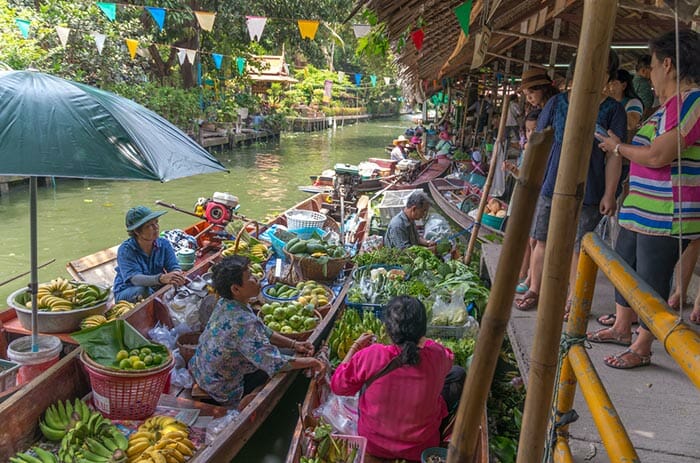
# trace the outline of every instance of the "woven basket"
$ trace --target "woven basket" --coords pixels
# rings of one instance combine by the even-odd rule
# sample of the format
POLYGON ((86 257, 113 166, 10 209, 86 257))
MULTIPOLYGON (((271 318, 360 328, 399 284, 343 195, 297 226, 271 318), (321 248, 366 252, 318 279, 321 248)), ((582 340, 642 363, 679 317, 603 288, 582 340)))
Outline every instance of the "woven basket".
POLYGON ((336 278, 343 269, 348 261, 348 257, 334 258, 328 260, 325 266, 319 263, 316 258, 308 257, 301 257, 291 254, 284 248, 284 254, 304 280, 310 280, 330 282, 336 278))
POLYGON ((96 408, 106 417, 112 419, 139 420, 152 415, 156 408, 160 396, 168 382, 174 362, 170 354, 167 360, 160 366, 147 370, 119 371, 108 369, 96 363, 83 351, 79 357, 88 374, 93 392, 93 402, 96 408))
POLYGON ((179 349, 179 351, 185 361, 185 364, 188 364, 190 360, 196 352, 197 347, 199 343, 199 338, 201 334, 201 331, 194 332, 184 333, 177 337, 176 345, 179 349))

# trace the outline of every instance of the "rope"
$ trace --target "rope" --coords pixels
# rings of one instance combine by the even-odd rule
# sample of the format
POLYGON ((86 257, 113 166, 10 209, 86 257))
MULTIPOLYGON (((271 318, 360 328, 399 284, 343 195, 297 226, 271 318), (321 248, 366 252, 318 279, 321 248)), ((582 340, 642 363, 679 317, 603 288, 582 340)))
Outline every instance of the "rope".
MULTIPOLYGON (((572 409, 564 413, 557 409, 559 387, 557 386, 554 391, 551 408, 552 412, 550 416, 550 437, 546 443, 542 463, 549 463, 553 457, 553 450, 556 444, 557 435, 560 435, 559 428, 567 425, 577 420, 579 415, 572 409)), ((555 378, 559 379, 560 377, 563 360, 572 346, 582 344, 588 348, 590 347, 585 334, 580 336, 573 336, 567 333, 562 333, 560 343, 560 347, 555 378)))

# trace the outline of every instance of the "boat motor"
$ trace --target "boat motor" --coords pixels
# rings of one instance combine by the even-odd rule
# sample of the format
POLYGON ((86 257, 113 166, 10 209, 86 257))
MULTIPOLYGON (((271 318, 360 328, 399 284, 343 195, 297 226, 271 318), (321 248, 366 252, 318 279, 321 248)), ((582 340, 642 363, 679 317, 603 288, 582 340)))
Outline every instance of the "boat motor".
POLYGON ((216 192, 209 198, 199 198, 195 206, 195 214, 202 216, 210 223, 215 224, 225 224, 231 221, 235 212, 240 206, 237 197, 228 193, 216 192))
POLYGON ((355 199, 357 186, 361 181, 361 177, 359 173, 359 168, 356 166, 348 164, 339 163, 334 166, 335 174, 334 185, 334 191, 336 198, 343 198, 344 200, 351 201, 355 199))

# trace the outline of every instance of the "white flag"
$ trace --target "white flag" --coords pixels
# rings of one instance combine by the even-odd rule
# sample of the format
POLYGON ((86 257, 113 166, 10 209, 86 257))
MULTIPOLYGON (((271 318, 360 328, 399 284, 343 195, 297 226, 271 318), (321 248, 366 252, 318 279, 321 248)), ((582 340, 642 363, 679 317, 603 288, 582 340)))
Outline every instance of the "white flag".
POLYGON ((197 51, 192 49, 186 49, 186 55, 189 62, 193 65, 195 64, 195 62, 197 51))
POLYGON ((99 54, 101 55, 104 45, 106 37, 106 36, 107 35, 96 32, 92 32, 91 34, 94 40, 97 49, 99 54))
POLYGON ((359 25, 353 25, 353 28, 354 34, 356 38, 360 38, 365 36, 368 35, 371 30, 371 26, 369 25, 361 25, 357 24, 359 25))
POLYGON ((55 28, 62 46, 65 47, 67 43, 68 39, 71 29, 66 27, 56 26, 55 28))
POLYGON ((246 22, 251 41, 259 41, 261 37, 266 24, 267 17, 247 16, 246 22))
POLYGON ((338 79, 339 83, 342 83, 345 77, 345 73, 342 71, 338 71, 338 79))
POLYGON ((178 52, 178 56, 179 64, 182 66, 184 63, 186 56, 186 50, 183 48, 177 48, 178 52))
POLYGON ((389 86, 391 82, 391 78, 387 77, 384 77, 385 85, 389 86))

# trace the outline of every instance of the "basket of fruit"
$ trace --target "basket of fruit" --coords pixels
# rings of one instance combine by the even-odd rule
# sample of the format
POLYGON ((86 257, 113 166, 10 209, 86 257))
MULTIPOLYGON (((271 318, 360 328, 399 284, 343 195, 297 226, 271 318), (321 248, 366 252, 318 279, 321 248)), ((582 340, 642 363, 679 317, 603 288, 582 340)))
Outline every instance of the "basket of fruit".
POLYGON ((344 268, 349 259, 348 255, 343 246, 330 244, 314 237, 308 240, 304 240, 297 238, 290 240, 285 246, 284 250, 285 255, 299 273, 305 280, 328 281, 333 281, 344 268))
POLYGON ((276 302, 262 304, 259 315, 267 327, 291 339, 298 340, 307 340, 322 318, 321 314, 315 310, 312 304, 303 305, 297 302, 288 302, 284 303, 276 302))
POLYGON ((300 296, 295 300, 302 305, 312 304, 319 313, 320 313, 324 318, 330 309, 334 294, 330 288, 322 284, 311 280, 297 283, 297 288, 300 292, 300 296))
POLYGON ((281 282, 276 283, 264 286, 261 291, 264 299, 269 302, 286 302, 295 300, 301 295, 300 291, 297 287, 288 285, 281 282))
MULTIPOLYGON (((70 281, 63 278, 56 278, 47 283, 40 283, 37 290, 38 308, 38 331, 45 333, 65 333, 74 331, 79 328, 81 322, 85 317, 104 314, 107 309, 106 303, 111 293, 111 289, 87 283, 70 281)), ((7 301, 8 305, 14 309, 20 322, 25 329, 31 329, 31 317, 32 311, 31 292, 26 288, 22 288, 9 295, 7 301)))
MULTIPOLYGON (((269 259, 272 253, 267 244, 250 235, 248 228, 255 227, 255 236, 259 236, 259 223, 252 221, 242 225, 237 232, 235 240, 226 240, 222 241, 222 249, 221 254, 223 258, 234 254, 247 256, 252 262, 261 264, 269 259)), ((233 232, 236 227, 229 227, 231 224, 225 229, 229 232, 233 232)))

